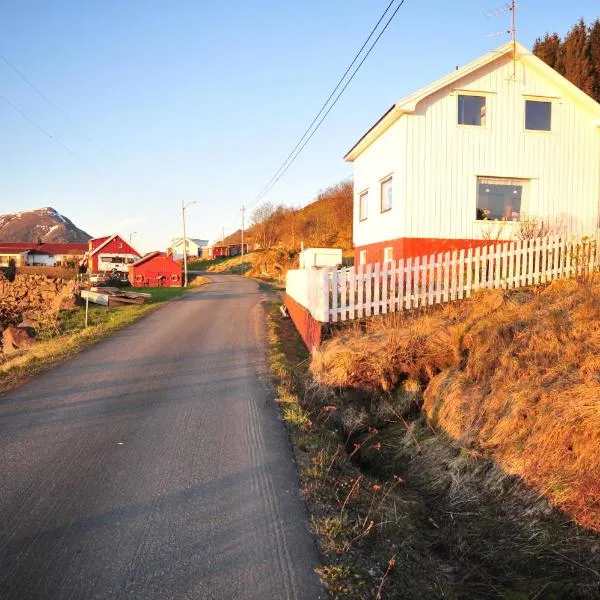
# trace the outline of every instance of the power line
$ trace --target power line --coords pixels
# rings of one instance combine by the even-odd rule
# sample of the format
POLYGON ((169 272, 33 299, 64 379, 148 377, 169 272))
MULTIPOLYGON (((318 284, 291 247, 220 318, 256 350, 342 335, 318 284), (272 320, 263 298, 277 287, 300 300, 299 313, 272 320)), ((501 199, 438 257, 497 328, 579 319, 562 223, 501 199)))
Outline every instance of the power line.
POLYGON ((61 109, 58 105, 45 94, 20 70, 4 56, 0 54, 0 59, 10 68, 30 87, 43 99, 49 104, 77 131, 90 142, 94 143, 94 140, 78 126, 76 124, 69 116, 66 112, 61 109))
POLYGON ((396 0, 392 0, 387 6, 376 24, 339 81, 331 94, 291 152, 260 193, 254 199, 250 205, 251 207, 258 203, 277 183, 297 159, 299 155, 314 135, 333 108, 337 103, 368 57, 406 0, 401 0, 351 75, 325 112, 327 106, 375 33, 396 0))
POLYGON ((69 147, 49 132, 43 127, 35 121, 26 113, 15 105, 3 95, 0 95, 0 99, 2 100, 16 112, 25 120, 40 131, 55 143, 63 148, 67 152, 75 158, 79 158, 69 147))
POLYGON ((392 5, 397 0, 391 0, 377 22, 345 71, 330 94, 297 143, 280 166, 273 176, 258 195, 251 205, 258 201, 276 178, 279 173, 285 166, 302 143, 335 94, 368 43, 383 20, 392 5))

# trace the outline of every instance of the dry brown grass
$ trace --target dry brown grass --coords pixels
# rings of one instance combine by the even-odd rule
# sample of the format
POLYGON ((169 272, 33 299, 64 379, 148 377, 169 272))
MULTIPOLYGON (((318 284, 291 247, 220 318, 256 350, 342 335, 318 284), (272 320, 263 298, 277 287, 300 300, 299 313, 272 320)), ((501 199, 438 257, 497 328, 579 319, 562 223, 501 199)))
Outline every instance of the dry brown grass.
POLYGON ((424 389, 424 410, 431 422, 438 425, 462 445, 489 452, 506 473, 516 475, 584 526, 600 532, 600 283, 569 281, 556 281, 543 289, 509 292, 495 291, 479 295, 470 301, 452 304, 426 314, 385 319, 363 331, 356 329, 340 333, 315 354, 311 370, 319 383, 331 386, 390 391, 407 379, 418 379, 424 389))

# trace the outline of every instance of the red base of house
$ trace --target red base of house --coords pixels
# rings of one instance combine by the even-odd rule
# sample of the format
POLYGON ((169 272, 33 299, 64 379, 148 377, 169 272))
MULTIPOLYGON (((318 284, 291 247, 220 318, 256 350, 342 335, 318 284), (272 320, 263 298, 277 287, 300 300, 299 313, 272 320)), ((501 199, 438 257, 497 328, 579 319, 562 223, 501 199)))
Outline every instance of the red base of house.
POLYGON ((320 344, 322 331, 322 325, 319 321, 315 320, 307 309, 298 303, 286 293, 285 300, 285 306, 295 326, 308 350, 310 351, 314 348, 318 348, 320 344))
POLYGON ((412 257, 423 256, 451 251, 485 246, 490 244, 490 240, 460 239, 426 238, 398 238, 398 239, 375 243, 356 247, 354 253, 355 265, 360 265, 360 255, 361 251, 366 250, 366 262, 371 264, 384 261, 384 248, 393 247, 393 260, 412 257))

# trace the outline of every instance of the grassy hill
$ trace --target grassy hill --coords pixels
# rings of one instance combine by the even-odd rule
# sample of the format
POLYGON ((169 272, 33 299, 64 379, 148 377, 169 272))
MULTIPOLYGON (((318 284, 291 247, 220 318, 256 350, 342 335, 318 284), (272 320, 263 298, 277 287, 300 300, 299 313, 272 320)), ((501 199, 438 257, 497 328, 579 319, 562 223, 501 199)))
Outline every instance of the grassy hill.
MULTIPOLYGON (((315 246, 338 247, 348 250, 352 248, 353 184, 347 181, 331 187, 320 193, 314 201, 302 208, 289 207, 268 203, 258 206, 250 217, 251 224, 245 233, 245 240, 253 244, 258 244, 263 251, 277 247, 286 249, 293 252, 299 251, 302 241, 305 247, 315 246)), ((242 231, 238 231, 224 239, 226 243, 240 243, 242 231)))

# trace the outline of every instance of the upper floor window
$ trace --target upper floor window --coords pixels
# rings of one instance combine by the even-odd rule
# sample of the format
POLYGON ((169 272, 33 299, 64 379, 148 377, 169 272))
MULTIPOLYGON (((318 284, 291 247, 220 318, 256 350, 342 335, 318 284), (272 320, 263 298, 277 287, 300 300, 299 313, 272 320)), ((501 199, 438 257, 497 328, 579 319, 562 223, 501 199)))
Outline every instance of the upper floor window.
POLYGON ((486 123, 486 96, 459 94, 458 97, 458 124, 463 125, 480 126, 485 127, 486 123))
POLYGON ((392 178, 391 176, 381 182, 381 212, 385 212, 392 209, 392 178))
POLYGON ((360 194, 359 201, 359 220, 362 221, 367 219, 368 215, 368 191, 365 191, 360 194))
POLYGON ((476 220, 513 221, 520 221, 521 203, 524 190, 526 186, 526 181, 521 179, 511 179, 478 177, 477 182, 477 195, 476 220))
POLYGON ((551 131, 551 113, 552 105, 550 101, 525 100, 525 130, 544 131, 551 131))

